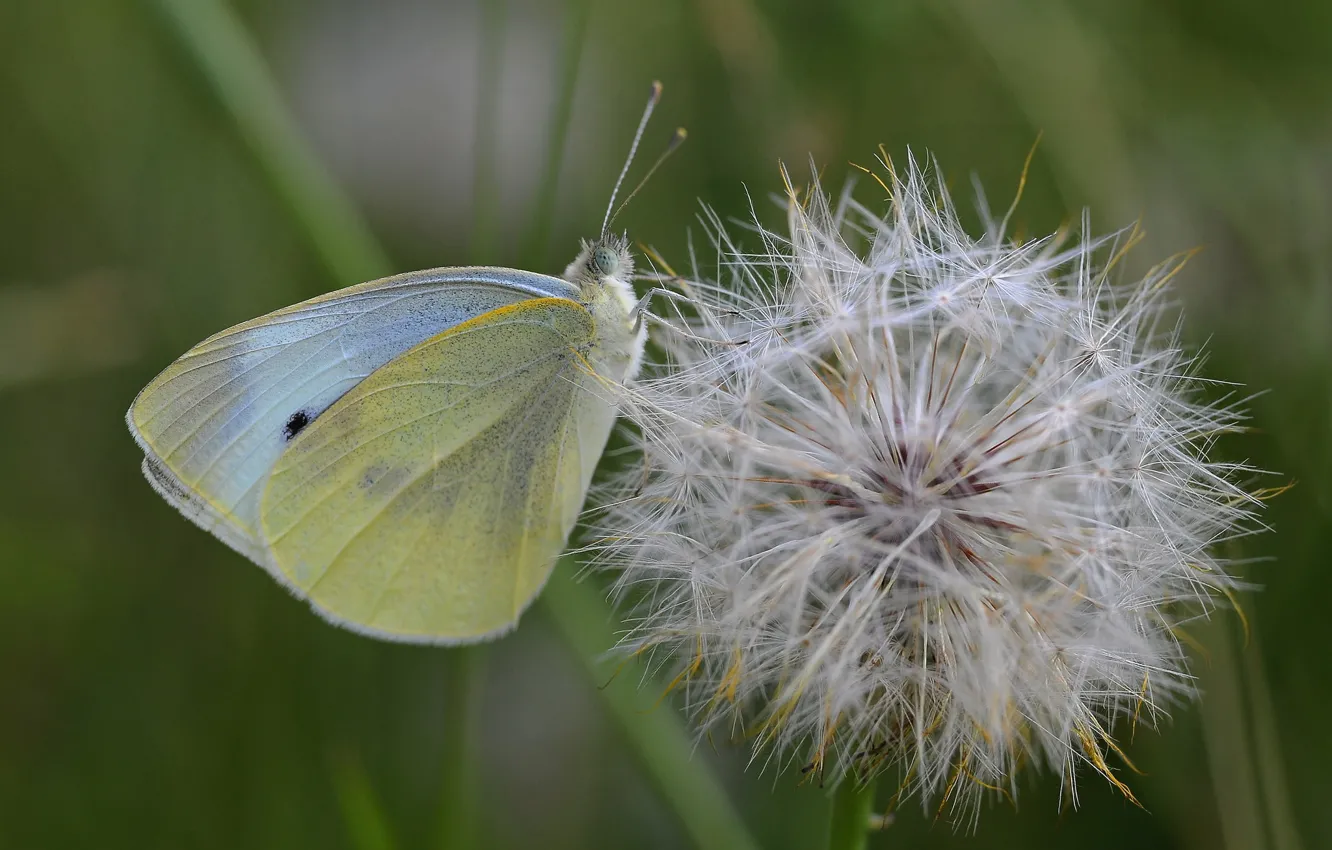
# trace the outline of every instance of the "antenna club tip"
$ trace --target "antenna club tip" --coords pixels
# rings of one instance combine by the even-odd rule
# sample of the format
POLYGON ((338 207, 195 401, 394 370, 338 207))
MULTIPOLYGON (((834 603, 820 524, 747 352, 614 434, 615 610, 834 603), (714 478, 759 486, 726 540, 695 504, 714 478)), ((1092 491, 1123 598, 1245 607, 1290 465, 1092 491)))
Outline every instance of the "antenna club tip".
POLYGON ((683 144, 687 137, 687 133, 686 129, 682 127, 678 127, 673 134, 668 144, 665 152, 663 158, 673 152, 683 144))

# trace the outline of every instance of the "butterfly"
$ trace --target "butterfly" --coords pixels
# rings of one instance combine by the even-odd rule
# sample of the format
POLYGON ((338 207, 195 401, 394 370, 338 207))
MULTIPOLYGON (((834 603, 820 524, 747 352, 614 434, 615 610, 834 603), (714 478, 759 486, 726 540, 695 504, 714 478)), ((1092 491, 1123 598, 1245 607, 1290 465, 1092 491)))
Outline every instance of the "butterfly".
POLYGON ((585 244, 561 277, 505 268, 457 267, 411 272, 338 290, 232 327, 203 340, 165 369, 139 393, 126 415, 129 430, 145 454, 141 469, 154 489, 186 517, 256 563, 332 623, 378 638, 421 643, 468 643, 505 634, 537 595, 568 540, 617 414, 615 388, 635 378, 645 346, 642 306, 630 283, 635 265, 626 238, 609 234, 612 206, 662 88, 655 82, 597 239, 585 244))

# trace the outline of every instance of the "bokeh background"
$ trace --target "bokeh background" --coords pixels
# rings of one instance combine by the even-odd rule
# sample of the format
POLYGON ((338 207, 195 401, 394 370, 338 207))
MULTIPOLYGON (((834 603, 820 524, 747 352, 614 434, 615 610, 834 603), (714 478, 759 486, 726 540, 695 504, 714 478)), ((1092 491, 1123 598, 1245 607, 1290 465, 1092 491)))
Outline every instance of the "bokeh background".
MULTIPOLYGON (((1179 279, 1188 339, 1211 350, 1206 373, 1253 389, 1253 433, 1225 440, 1220 451, 1280 473, 1262 484, 1296 483, 1265 515, 1274 530, 1235 547, 1258 591, 1243 599, 1254 633, 1246 643, 1233 613, 1196 626, 1202 704, 1178 708, 1161 732, 1123 730, 1139 809, 1088 773, 1073 811, 1051 775, 1027 775, 1016 808, 999 799, 986 807, 974 835, 908 803, 872 847, 1267 848, 1332 848, 1332 678, 1328 677, 1332 428, 1332 5, 1318 0, 1257 3, 1228 0, 692 0, 5 0, 0 3, 0 848, 404 848, 448 846, 440 831, 460 799, 476 811, 478 847, 693 847, 697 839, 625 730, 643 720, 672 728, 674 707, 632 687, 640 674, 586 663, 613 626, 594 604, 581 645, 540 605, 513 635, 476 654, 381 644, 327 626, 247 562, 179 517, 144 482, 122 416, 138 388, 195 341, 231 324, 380 272, 487 261, 557 273, 596 227, 651 79, 667 85, 643 158, 652 158, 678 123, 691 139, 620 219, 637 239, 681 259, 700 197, 726 216, 771 212, 779 159, 804 176, 811 161, 834 187, 877 153, 933 152, 964 209, 974 173, 999 207, 1011 199, 1026 154, 1042 131, 1017 221, 1027 233, 1048 232, 1090 206, 1098 230, 1141 221, 1149 238, 1132 256, 1140 267, 1192 246, 1204 248, 1179 279), (448 732, 468 666, 477 691, 471 748, 459 748, 448 732)), ((762 848, 819 848, 826 828, 827 794, 795 773, 747 773, 744 747, 704 741, 681 780, 735 815, 762 848)))

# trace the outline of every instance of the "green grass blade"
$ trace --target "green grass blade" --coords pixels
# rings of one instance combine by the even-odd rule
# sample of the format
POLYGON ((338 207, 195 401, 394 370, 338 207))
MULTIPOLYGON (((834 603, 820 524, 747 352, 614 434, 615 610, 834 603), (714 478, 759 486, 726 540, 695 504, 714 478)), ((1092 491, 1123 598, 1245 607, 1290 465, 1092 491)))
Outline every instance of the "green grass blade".
POLYGON ((1274 706, 1258 643, 1258 630, 1255 622, 1250 644, 1243 649, 1245 681, 1253 720, 1255 755, 1263 798, 1268 817, 1274 850, 1304 850, 1291 800, 1274 706))
POLYGON ((339 285, 349 285, 390 274, 391 264, 357 210, 331 179, 298 130, 257 47, 234 12, 222 0, 157 0, 157 4, 256 156, 256 160, 297 223, 301 225, 320 259, 339 285))
POLYGON ((339 805, 351 844, 356 850, 393 850, 396 846, 382 806, 373 790, 373 786, 360 760, 345 754, 334 759, 331 764, 331 776, 339 805))
POLYGON ((1229 622, 1218 615, 1202 626, 1202 643, 1210 650, 1210 660, 1199 673, 1201 687, 1206 696, 1201 702, 1204 736, 1219 820, 1227 850, 1264 850, 1268 845, 1248 725, 1246 721, 1241 681, 1229 622))

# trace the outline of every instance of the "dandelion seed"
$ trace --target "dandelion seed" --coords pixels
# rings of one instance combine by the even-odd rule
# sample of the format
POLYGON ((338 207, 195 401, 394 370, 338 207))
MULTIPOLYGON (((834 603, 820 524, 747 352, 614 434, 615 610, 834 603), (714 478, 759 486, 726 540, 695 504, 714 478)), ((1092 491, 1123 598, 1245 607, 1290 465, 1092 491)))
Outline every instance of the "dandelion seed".
POLYGON ((679 284, 691 303, 663 320, 655 335, 666 357, 627 392, 624 406, 639 459, 601 491, 599 564, 616 571, 618 597, 633 608, 625 648, 670 666, 688 709, 703 729, 749 736, 762 765, 799 765, 828 783, 895 770, 904 795, 970 820, 986 793, 1015 797, 1017 769, 1030 762, 1056 771, 1072 799, 1079 766, 1099 772, 1131 797, 1118 775, 1114 724, 1153 723, 1192 689, 1179 626, 1217 606, 1237 587, 1216 545, 1255 528, 1258 499, 1240 486, 1255 470, 1206 458, 1218 435, 1237 429, 1242 416, 1234 400, 1218 405, 1199 400, 1198 359, 1181 349, 1166 286, 1183 257, 1126 284, 1114 272, 1137 233, 1011 242, 991 217, 979 240, 962 230, 947 192, 914 160, 884 183, 892 197, 883 217, 851 198, 789 192, 787 233, 755 228, 760 251, 745 254, 713 215, 705 218, 717 271, 679 284))

